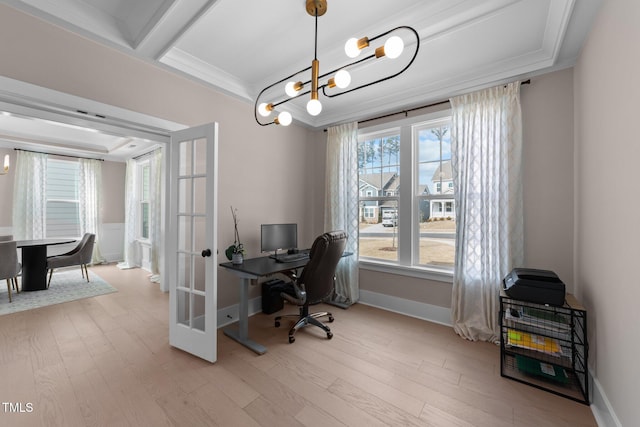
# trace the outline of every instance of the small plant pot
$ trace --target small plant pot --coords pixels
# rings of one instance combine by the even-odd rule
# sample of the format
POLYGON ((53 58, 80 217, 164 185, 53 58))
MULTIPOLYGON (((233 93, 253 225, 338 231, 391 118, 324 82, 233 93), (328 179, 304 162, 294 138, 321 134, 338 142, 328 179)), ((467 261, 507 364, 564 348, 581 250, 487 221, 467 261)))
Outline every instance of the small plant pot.
POLYGON ((242 264, 244 259, 243 258, 243 254, 241 253, 234 253, 232 256, 232 264, 242 264))

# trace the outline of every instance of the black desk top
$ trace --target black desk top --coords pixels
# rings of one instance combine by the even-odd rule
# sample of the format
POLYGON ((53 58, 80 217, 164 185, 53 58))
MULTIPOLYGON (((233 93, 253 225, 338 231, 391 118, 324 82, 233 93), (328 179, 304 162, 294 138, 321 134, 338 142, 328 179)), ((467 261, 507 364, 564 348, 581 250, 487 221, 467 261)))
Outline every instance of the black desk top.
POLYGON ((220 266, 231 270, 256 276, 260 277, 291 270, 305 266, 309 261, 308 257, 303 259, 291 262, 277 262, 273 259, 267 256, 254 258, 246 259, 245 258, 243 264, 234 264, 230 262, 221 263, 220 266))
POLYGON ((15 245, 19 248, 25 247, 42 246, 58 245, 63 244, 76 242, 76 239, 64 238, 46 238, 48 239, 25 240, 18 240, 15 245))

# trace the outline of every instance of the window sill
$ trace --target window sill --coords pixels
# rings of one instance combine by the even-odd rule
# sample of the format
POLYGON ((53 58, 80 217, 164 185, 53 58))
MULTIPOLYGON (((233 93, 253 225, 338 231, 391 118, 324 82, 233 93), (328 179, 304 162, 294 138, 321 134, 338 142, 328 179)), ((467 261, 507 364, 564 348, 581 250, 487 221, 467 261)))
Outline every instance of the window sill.
POLYGON ((368 261, 360 259, 359 262, 359 268, 361 269, 399 275, 449 283, 453 283, 453 270, 422 267, 416 266, 409 266, 373 261, 368 261))

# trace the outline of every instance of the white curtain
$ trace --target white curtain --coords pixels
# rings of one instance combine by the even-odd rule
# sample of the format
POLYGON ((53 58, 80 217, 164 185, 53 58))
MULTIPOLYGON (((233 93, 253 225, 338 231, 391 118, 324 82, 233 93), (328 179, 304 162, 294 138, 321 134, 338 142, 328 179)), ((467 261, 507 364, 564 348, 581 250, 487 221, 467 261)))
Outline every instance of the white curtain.
POLYGON ((46 188, 45 184, 47 175, 47 154, 18 150, 15 170, 12 220, 14 239, 21 240, 41 239, 46 237, 46 188))
POLYGON ((498 328, 499 292, 501 280, 515 266, 521 265, 523 261, 523 220, 521 178, 522 131, 520 97, 520 81, 451 99, 452 113, 452 158, 457 212, 456 257, 452 295, 452 319, 456 333, 466 339, 497 342, 499 338, 498 328))
POLYGON ((339 264, 336 274, 337 281, 334 302, 343 305, 351 305, 359 300, 358 266, 358 198, 357 123, 350 123, 328 128, 326 163, 325 231, 344 230, 348 237, 346 250, 354 254, 343 258, 339 264))
POLYGON ((137 266, 136 241, 136 223, 138 201, 136 197, 137 193, 137 162, 132 159, 127 161, 126 167, 125 190, 125 223, 124 246, 124 260, 116 266, 122 269, 133 268, 137 266))
POLYGON ((160 283, 160 258, 162 251, 160 244, 162 236, 162 215, 163 175, 163 153, 162 149, 157 149, 152 153, 150 161, 150 200, 149 237, 152 245, 151 252, 151 270, 152 272, 151 281, 160 283))
POLYGON ((99 231, 102 224, 101 219, 100 207, 101 205, 100 196, 102 189, 101 183, 102 171, 102 162, 98 160, 81 158, 79 161, 79 179, 78 183, 79 211, 80 234, 91 233, 95 234, 95 241, 92 259, 93 264, 101 263, 105 261, 100 252, 99 247, 100 242, 99 231))

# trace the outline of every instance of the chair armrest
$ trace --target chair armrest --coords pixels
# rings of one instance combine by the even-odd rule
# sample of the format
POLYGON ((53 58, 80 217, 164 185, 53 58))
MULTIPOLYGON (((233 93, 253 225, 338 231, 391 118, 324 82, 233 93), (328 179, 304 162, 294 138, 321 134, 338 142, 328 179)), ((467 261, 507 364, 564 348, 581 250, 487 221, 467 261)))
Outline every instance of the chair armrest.
POLYGON ((307 299, 307 295, 306 290, 303 283, 299 286, 294 281, 293 285, 295 296, 289 294, 284 292, 280 294, 282 298, 293 304, 301 306, 305 304, 307 299))

